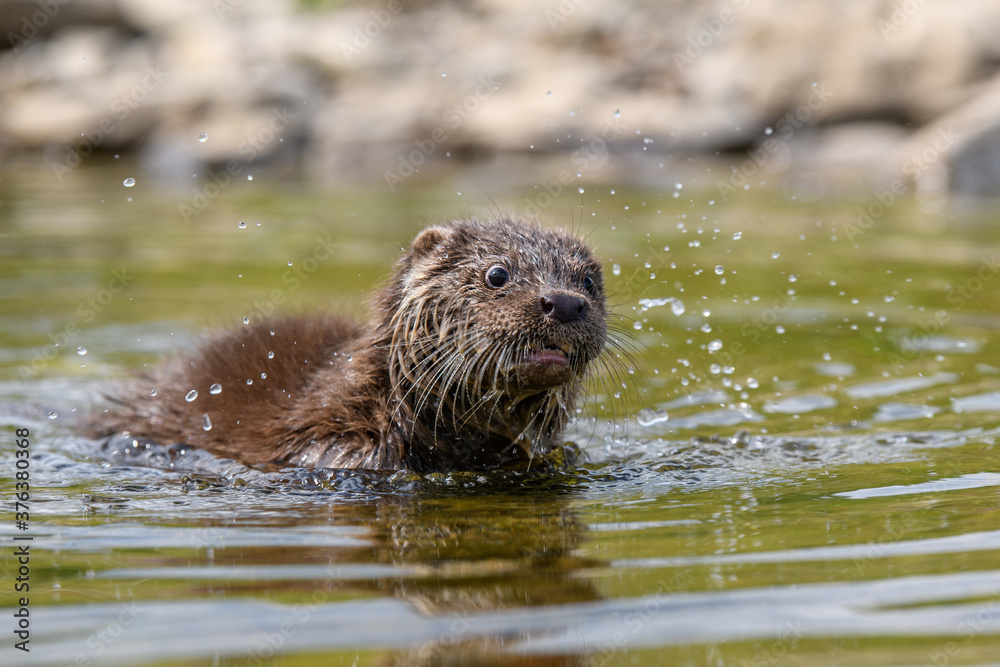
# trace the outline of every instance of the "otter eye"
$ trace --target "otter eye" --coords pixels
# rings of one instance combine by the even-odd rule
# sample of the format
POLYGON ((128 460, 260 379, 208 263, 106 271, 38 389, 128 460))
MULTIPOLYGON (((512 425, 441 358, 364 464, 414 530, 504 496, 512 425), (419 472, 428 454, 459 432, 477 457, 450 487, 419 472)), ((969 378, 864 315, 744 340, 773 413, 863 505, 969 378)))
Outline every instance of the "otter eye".
POLYGON ((498 289, 504 286, 509 280, 509 274, 506 268, 499 265, 495 265, 489 269, 486 273, 485 279, 488 286, 495 289, 498 289))
POLYGON ((594 280, 591 275, 587 275, 583 281, 583 287, 589 294, 593 295, 596 289, 596 285, 594 280))

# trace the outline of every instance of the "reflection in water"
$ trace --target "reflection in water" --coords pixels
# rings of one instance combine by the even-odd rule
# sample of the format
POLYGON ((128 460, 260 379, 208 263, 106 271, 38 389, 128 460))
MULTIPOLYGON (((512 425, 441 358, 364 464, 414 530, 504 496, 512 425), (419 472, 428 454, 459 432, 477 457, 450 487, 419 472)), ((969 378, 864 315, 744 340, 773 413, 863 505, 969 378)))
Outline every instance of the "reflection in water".
MULTIPOLYGON (((247 626, 257 628, 259 640, 211 643, 221 654, 263 658, 278 647, 337 649, 377 645, 396 648, 379 664, 577 664, 573 656, 543 660, 519 655, 513 648, 533 635, 532 626, 517 619, 531 610, 594 602, 603 598, 588 579, 576 576, 579 571, 603 567, 599 561, 578 554, 587 531, 574 508, 568 478, 540 472, 526 476, 522 485, 481 475, 428 475, 426 479, 360 471, 305 470, 258 471, 188 449, 148 445, 126 452, 113 448, 102 450, 123 473, 135 465, 173 467, 173 487, 180 483, 190 507, 172 511, 166 526, 113 526, 96 534, 91 527, 55 527, 45 543, 47 548, 83 552, 126 545, 140 554, 127 565, 100 569, 93 580, 119 586, 151 581, 182 586, 194 598, 216 600, 199 613, 197 600, 188 601, 192 615, 207 614, 215 636, 247 637, 247 626), (210 499, 221 496, 238 503, 232 520, 219 519, 210 499), (276 602, 279 607, 253 605, 252 600, 276 602), (214 609, 224 599, 228 607, 214 609)), ((90 494, 82 501, 96 514, 132 510, 129 495, 156 496, 150 485, 125 485, 115 494, 90 494)), ((145 602, 148 615, 135 621, 144 630, 150 622, 177 625, 169 603, 145 602)), ((71 634, 46 646, 42 653, 62 657, 79 638, 71 634)), ((140 651, 127 636, 107 650, 116 655, 140 651)), ((94 449, 94 443, 75 442, 77 455, 94 449)), ((89 464, 65 464, 83 476, 89 464)), ((133 635, 147 643, 148 632, 133 635)), ((113 605, 103 613, 118 613, 113 605)))
POLYGON ((528 628, 515 629, 502 622, 485 635, 480 627, 482 619, 511 617, 540 608, 595 601, 601 597, 589 581, 575 576, 576 571, 598 564, 574 554, 581 542, 582 527, 565 494, 542 494, 525 497, 494 497, 486 504, 480 499, 462 499, 380 502, 375 505, 376 559, 400 566, 419 564, 429 569, 427 576, 383 582, 381 588, 414 606, 424 616, 452 619, 447 629, 432 641, 393 655, 387 663, 403 665, 470 664, 578 664, 571 656, 539 661, 519 656, 510 650, 533 634, 528 628))

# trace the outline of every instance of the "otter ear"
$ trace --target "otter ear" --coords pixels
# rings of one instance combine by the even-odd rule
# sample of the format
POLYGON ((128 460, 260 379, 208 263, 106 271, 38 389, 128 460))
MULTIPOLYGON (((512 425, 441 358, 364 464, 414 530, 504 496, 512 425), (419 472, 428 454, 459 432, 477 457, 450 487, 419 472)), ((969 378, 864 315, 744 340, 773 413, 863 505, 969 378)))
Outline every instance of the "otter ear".
POLYGON ((424 229, 414 240, 412 246, 412 253, 414 257, 421 257, 430 253, 435 247, 444 243, 451 235, 451 231, 443 227, 434 226, 424 229))

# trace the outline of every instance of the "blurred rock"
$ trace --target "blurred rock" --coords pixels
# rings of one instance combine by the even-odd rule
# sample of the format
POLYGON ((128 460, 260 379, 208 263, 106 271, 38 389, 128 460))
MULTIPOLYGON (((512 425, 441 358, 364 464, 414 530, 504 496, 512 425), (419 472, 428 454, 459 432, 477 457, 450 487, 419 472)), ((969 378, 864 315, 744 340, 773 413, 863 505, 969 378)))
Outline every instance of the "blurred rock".
POLYGON ((0 7, 0 153, 7 162, 39 156, 58 174, 98 152, 136 151, 146 168, 166 178, 190 178, 190 173, 235 161, 242 167, 295 166, 317 180, 384 183, 391 188, 441 172, 492 164, 537 165, 521 175, 526 181, 570 172, 586 180, 627 179, 649 186, 674 182, 676 166, 692 156, 720 157, 733 165, 719 187, 779 178, 818 193, 815 183, 903 180, 918 188, 985 194, 1000 188, 1000 83, 1000 4, 987 0, 940 3, 798 0, 721 0, 715 3, 642 0, 480 0, 473 2, 375 0, 324 10, 284 0, 6 0, 0 7), (924 156, 950 126, 958 138, 917 169, 913 155, 924 156))

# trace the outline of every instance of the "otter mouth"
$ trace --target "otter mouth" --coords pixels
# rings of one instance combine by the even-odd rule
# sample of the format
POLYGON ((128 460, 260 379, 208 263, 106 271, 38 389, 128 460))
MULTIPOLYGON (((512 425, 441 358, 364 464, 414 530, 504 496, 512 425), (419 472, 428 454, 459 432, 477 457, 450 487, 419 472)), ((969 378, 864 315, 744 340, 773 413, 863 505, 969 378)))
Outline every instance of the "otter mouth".
POLYGON ((567 383, 573 380, 575 373, 570 355, 572 351, 553 344, 548 344, 528 350, 514 368, 514 374, 519 388, 530 393, 547 390, 567 383))
POLYGON ((570 364, 568 354, 563 349, 557 346, 551 345, 529 351, 525 358, 525 362, 529 364, 537 364, 543 366, 567 366, 570 364))

